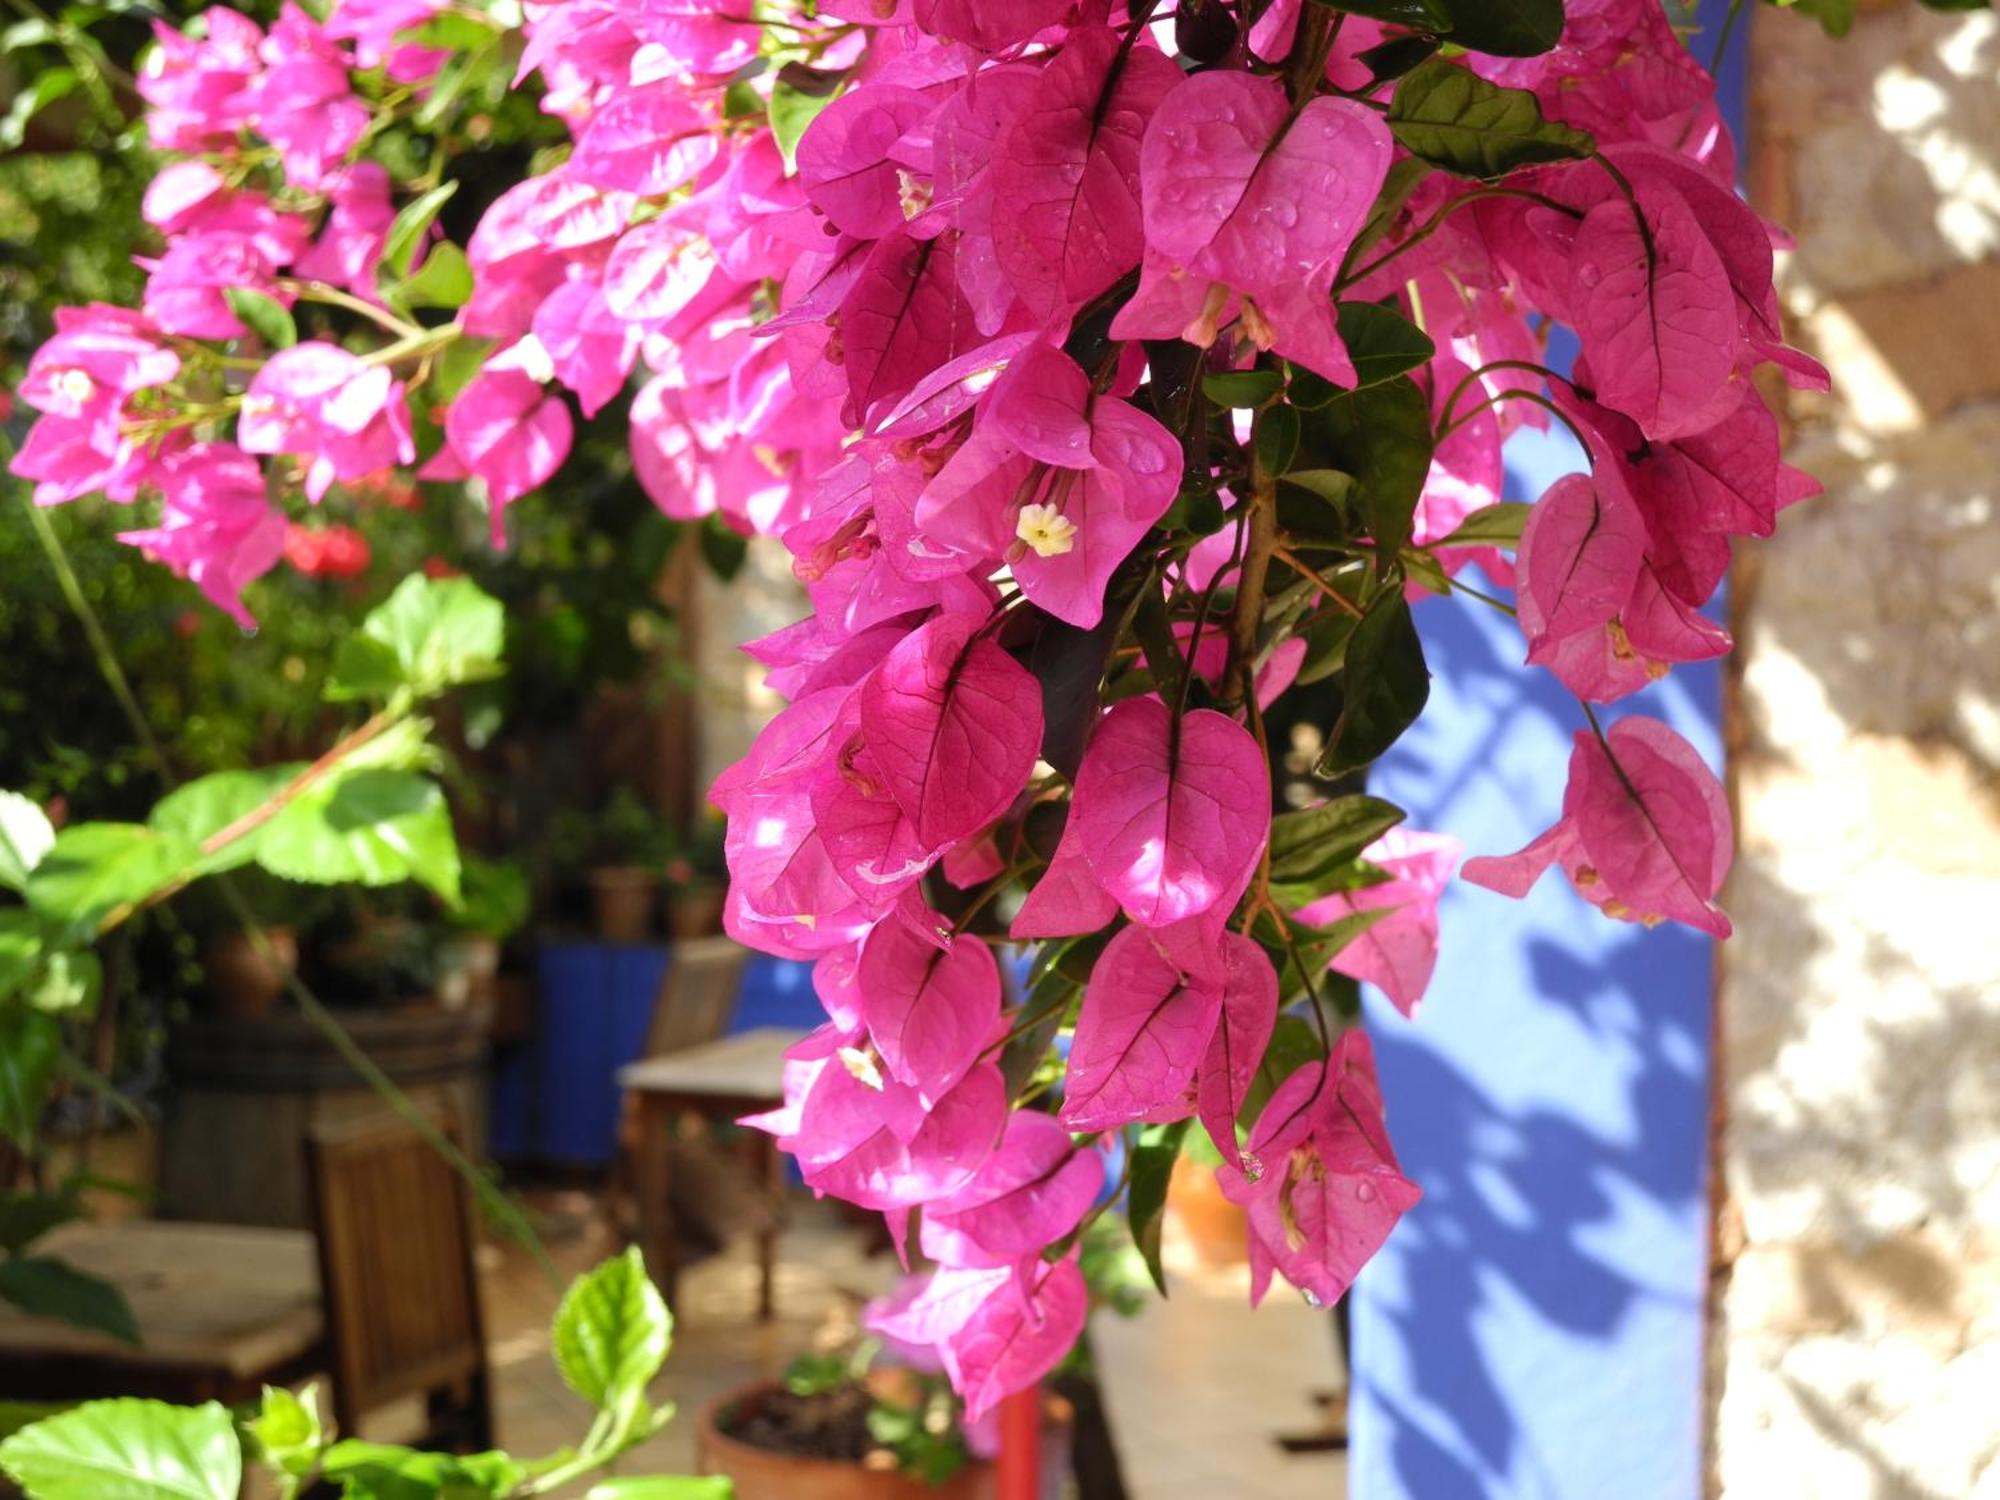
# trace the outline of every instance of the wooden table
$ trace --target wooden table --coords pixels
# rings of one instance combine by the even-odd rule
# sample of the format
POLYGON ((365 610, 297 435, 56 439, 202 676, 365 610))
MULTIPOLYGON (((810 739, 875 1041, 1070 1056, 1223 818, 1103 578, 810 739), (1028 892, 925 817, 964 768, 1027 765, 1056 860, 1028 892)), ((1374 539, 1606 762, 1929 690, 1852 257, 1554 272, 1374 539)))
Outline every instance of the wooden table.
MULTIPOLYGON (((669 1199, 672 1134, 678 1118, 691 1113, 711 1123, 724 1123, 781 1105, 785 1053, 808 1033, 800 1029, 762 1028, 635 1062, 620 1069, 617 1078, 635 1115, 632 1172, 641 1246, 654 1277, 671 1306, 677 1287, 678 1264, 669 1199)), ((782 1161, 772 1136, 752 1131, 761 1178, 774 1201, 773 1220, 756 1235, 760 1271, 758 1317, 767 1322, 774 1313, 773 1285, 779 1221, 774 1208, 783 1188, 782 1161)))
POLYGON ((255 1400, 263 1383, 290 1383, 318 1368, 324 1329, 312 1236, 305 1231, 208 1224, 134 1220, 62 1226, 35 1248, 116 1284, 128 1299, 142 1337, 139 1346, 0 1304, 0 1399, 61 1401, 134 1394, 186 1404, 215 1399, 231 1405, 255 1400))

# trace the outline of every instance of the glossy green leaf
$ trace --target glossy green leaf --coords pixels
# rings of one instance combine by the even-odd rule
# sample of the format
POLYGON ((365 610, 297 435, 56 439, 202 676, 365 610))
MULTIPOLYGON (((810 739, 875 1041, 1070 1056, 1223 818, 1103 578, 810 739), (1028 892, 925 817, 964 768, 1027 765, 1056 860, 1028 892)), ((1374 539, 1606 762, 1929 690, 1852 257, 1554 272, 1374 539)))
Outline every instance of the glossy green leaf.
POLYGON ((29 906, 70 938, 88 937, 106 915, 119 908, 138 904, 195 863, 196 850, 186 839, 134 823, 82 823, 65 828, 29 878, 25 893, 29 906))
POLYGON ((10 791, 0 791, 0 885, 17 892, 24 890, 29 875, 54 844, 55 831, 40 806, 24 795, 10 791))
POLYGON ((45 1013, 19 1005, 0 1007, 0 1136, 25 1151, 34 1140, 48 1092, 61 1062, 61 1032, 58 1023, 45 1013))
POLYGON ((1173 1169, 1191 1122, 1184 1120, 1169 1124, 1143 1127, 1131 1157, 1128 1202, 1128 1218, 1134 1244, 1138 1249, 1156 1286, 1164 1296, 1168 1290, 1161 1260, 1161 1241, 1165 1207, 1173 1169))
POLYGON ((1377 302, 1351 302, 1338 305, 1338 328, 1356 372, 1357 388, 1375 385, 1427 365, 1437 354, 1435 343, 1426 333, 1399 313, 1377 302))
POLYGON ((1295 884, 1312 882, 1353 861, 1380 836, 1404 820, 1405 811, 1390 802, 1357 793, 1333 799, 1317 807, 1279 815, 1273 819, 1269 848, 1271 879, 1295 884))
POLYGON ((1207 374, 1202 381, 1203 391, 1215 405, 1235 409, 1254 409, 1262 406, 1276 396, 1282 388, 1283 380, 1278 371, 1264 369, 1207 374))
MULTIPOLYGON (((305 769, 305 763, 295 762, 248 770, 215 772, 183 785, 156 804, 149 817, 149 826, 163 834, 173 836, 196 848, 260 808, 305 769)), ((259 830, 231 839, 212 854, 199 857, 198 868, 207 874, 241 867, 255 859, 259 830)))
POLYGON ((556 1363, 567 1385, 599 1408, 621 1411, 640 1399, 665 1360, 671 1344, 672 1319, 635 1246, 571 1283, 555 1315, 551 1339, 556 1363))
POLYGON ((399 295, 410 306, 456 309, 468 302, 473 290, 473 275, 464 251, 451 241, 441 241, 433 246, 418 269, 400 284, 399 295))
POLYGON ((1522 57, 1537 56, 1556 47, 1564 27, 1563 0, 1441 0, 1451 17, 1450 41, 1457 46, 1494 56, 1522 57))
POLYGON ((298 342, 298 332, 292 313, 284 304, 267 294, 250 287, 229 286, 222 289, 230 310, 250 331, 272 349, 287 349, 298 342))
POLYGON ((748 539, 724 521, 719 514, 710 514, 701 524, 698 540, 703 559, 713 575, 722 582, 733 582, 747 558, 748 539))
POLYGON ((412 32, 412 42, 423 47, 455 52, 471 52, 490 44, 495 38, 494 27, 476 17, 461 11, 440 10, 412 32))
POLYGON ((415 879, 454 904, 458 900, 460 868, 457 846, 445 798, 435 782, 415 772, 370 768, 336 773, 308 788, 268 823, 258 842, 257 862, 273 874, 307 883, 379 886, 415 879))
POLYGON ((1442 0, 1320 0, 1338 10, 1422 31, 1447 33, 1452 27, 1452 14, 1442 0))
POLYGON ((1525 165, 1588 157, 1595 147, 1589 134, 1545 118, 1533 93, 1492 84, 1466 68, 1440 58, 1419 65, 1398 83, 1386 119, 1397 141, 1414 155, 1455 174, 1477 178, 1497 178, 1525 165))
POLYGON ((788 174, 794 170, 797 144, 809 126, 837 95, 839 78, 786 68, 773 84, 767 108, 771 132, 788 174))
POLYGON ((1408 604, 1398 589, 1383 593, 1356 627, 1347 644, 1339 686, 1340 707, 1314 771, 1320 777, 1333 779, 1369 764, 1387 750, 1418 717, 1429 699, 1430 676, 1408 604))
POLYGON ((103 974, 102 964, 96 953, 88 949, 59 948, 45 954, 38 972, 23 990, 24 1000, 33 1008, 50 1015, 76 1019, 86 1018, 93 1014, 102 990, 103 974))
POLYGON ((1288 405, 1280 404, 1265 409, 1257 418, 1253 438, 1253 449, 1257 462, 1263 473, 1274 477, 1287 474, 1298 453, 1301 430, 1301 418, 1298 410, 1288 405))
POLYGON ((1429 400, 1423 391, 1405 375, 1341 396, 1318 413, 1318 433, 1337 469, 1354 475, 1358 485, 1356 505, 1360 519, 1386 559, 1395 557, 1409 540, 1416 508, 1432 462, 1433 444, 1429 400))
POLYGON ((1458 527, 1446 537, 1429 545, 1430 550, 1479 546, 1517 547, 1527 520, 1532 511, 1532 505, 1519 502, 1500 502, 1471 512, 1458 527))
POLYGON ((1438 51, 1440 43, 1436 37, 1420 35, 1395 36, 1358 54, 1356 60, 1369 70, 1371 84, 1378 85, 1400 78, 1438 51))
POLYGON ((34 1500, 236 1500, 241 1480, 241 1455, 231 1415, 219 1402, 183 1408, 156 1401, 123 1398, 92 1402, 30 1425, 0 1443, 0 1468, 34 1500))
POLYGON ((22 1256, 0 1261, 0 1299, 32 1316, 55 1319, 91 1331, 103 1332, 123 1342, 136 1345, 140 1337, 129 1303, 118 1287, 103 1278, 83 1272, 56 1257, 22 1256))
POLYGON ((458 183, 451 180, 422 194, 399 210, 391 224, 384 243, 381 265, 384 270, 399 280, 408 276, 418 248, 443 207, 457 191, 458 183))
POLYGON ((342 1485, 343 1500, 486 1500, 509 1495, 527 1475, 525 1467, 500 1451, 460 1456, 347 1438, 327 1447, 321 1461, 321 1475, 342 1485))

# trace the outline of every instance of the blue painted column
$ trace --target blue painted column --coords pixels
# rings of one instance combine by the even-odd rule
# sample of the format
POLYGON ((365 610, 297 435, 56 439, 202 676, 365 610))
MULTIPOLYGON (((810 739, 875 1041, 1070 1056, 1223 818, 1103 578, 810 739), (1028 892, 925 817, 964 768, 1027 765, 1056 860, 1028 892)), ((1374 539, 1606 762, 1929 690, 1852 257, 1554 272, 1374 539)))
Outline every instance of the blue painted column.
MULTIPOLYGON (((1601 918, 1553 870, 1524 903, 1458 883, 1444 899, 1442 957, 1425 1006, 1411 1023, 1371 996, 1368 1020, 1380 1060, 1392 1131, 1405 1169, 1426 1192, 1356 1288, 1350 1493, 1358 1500, 1696 1500, 1702 1492, 1703 1361, 1708 1248, 1707 1131, 1714 946, 1679 926, 1649 931, 1601 918)), ((1371 788, 1411 809, 1413 826, 1455 833, 1472 853, 1510 852, 1556 821, 1578 708, 1547 673, 1522 668, 1523 642, 1513 621, 1465 600, 1427 602, 1417 613, 1436 681, 1423 722, 1371 778, 1371 788)), ((1666 718, 1719 769, 1720 676, 1689 668, 1611 710, 1666 718)), ((1531 500, 1557 475, 1584 466, 1566 435, 1518 438, 1509 451, 1509 494, 1531 500)), ((1740 44, 1722 78, 1726 113, 1740 122, 1740 44)))

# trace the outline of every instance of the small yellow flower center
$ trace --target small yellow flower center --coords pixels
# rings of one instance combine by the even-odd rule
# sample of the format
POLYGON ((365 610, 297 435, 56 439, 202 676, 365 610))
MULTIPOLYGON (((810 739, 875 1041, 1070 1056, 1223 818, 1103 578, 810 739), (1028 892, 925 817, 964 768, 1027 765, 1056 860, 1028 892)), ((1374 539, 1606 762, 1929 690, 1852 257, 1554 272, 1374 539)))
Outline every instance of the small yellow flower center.
POLYGON ((1045 558, 1067 554, 1073 550, 1078 529, 1075 523, 1050 504, 1030 503, 1022 507, 1017 520, 1016 536, 1039 556, 1045 558))

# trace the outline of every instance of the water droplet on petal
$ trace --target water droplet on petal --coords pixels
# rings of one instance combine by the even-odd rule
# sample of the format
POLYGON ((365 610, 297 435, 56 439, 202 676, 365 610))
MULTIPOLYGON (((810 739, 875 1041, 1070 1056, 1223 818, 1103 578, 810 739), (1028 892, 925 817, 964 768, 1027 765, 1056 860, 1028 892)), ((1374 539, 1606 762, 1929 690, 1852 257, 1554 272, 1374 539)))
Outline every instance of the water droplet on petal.
POLYGON ((1358 1202, 1372 1202, 1376 1196, 1376 1191, 1372 1184, 1366 1181, 1362 1181, 1355 1186, 1355 1196, 1358 1202))

